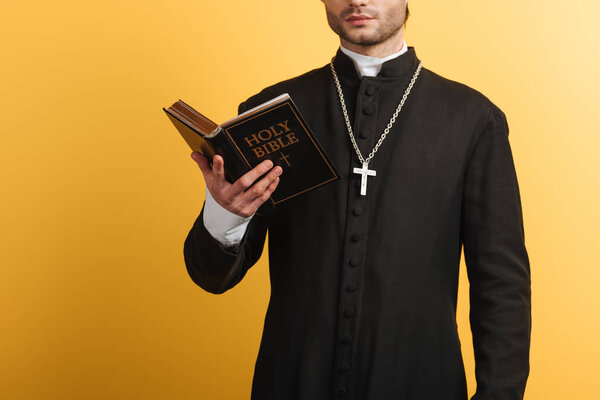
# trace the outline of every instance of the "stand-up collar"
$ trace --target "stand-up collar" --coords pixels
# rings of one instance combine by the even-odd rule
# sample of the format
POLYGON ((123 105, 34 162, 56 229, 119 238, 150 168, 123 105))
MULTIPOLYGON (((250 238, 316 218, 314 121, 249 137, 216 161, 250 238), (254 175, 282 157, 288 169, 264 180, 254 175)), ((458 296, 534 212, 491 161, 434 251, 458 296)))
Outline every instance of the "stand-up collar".
MULTIPOLYGON (((418 65, 419 61, 416 55, 415 50, 413 46, 409 46, 407 51, 403 54, 397 57, 383 63, 380 71, 376 77, 372 77, 369 79, 400 77, 409 74, 413 74, 418 65)), ((338 48, 335 57, 334 65, 338 74, 352 80, 360 80, 361 78, 357 72, 354 63, 351 58, 346 55, 338 48)))

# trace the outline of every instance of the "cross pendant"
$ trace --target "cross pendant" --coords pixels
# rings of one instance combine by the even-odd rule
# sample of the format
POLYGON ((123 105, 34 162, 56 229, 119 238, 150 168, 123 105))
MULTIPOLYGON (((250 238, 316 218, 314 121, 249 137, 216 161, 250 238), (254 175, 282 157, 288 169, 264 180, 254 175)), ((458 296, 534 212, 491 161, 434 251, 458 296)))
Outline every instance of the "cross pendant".
POLYGON ((362 196, 366 195, 367 181, 367 177, 370 176, 375 176, 377 171, 373 170, 369 170, 368 167, 368 162, 367 164, 366 162, 362 164, 362 168, 355 167, 353 170, 354 173, 361 175, 361 188, 360 193, 362 196))

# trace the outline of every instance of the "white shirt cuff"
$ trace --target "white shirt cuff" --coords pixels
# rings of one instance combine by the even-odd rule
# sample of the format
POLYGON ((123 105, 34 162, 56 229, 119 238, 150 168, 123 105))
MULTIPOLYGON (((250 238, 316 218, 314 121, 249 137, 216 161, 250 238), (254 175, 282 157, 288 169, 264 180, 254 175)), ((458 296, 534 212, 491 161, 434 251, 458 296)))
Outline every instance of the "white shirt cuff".
POLYGON ((226 246, 233 246, 240 243, 245 233, 247 227, 253 215, 249 217, 242 217, 228 211, 216 202, 206 186, 205 194, 206 192, 203 216, 203 222, 207 230, 217 241, 226 246))

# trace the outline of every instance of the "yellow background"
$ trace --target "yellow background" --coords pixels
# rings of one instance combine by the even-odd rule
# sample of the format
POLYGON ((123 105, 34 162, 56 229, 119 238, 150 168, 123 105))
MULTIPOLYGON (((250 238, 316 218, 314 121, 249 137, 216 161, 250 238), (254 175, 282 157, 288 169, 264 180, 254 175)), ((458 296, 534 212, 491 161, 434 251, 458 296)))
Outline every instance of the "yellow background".
MULTIPOLYGON (((0 17, 1 150, 0 399, 248 399, 269 291, 267 261, 264 257, 233 290, 219 296, 206 293, 190 281, 183 262, 183 240, 200 210, 204 196, 203 181, 187 147, 161 109, 180 98, 221 122, 235 114, 238 103, 267 85, 326 64, 337 48, 337 38, 329 29, 319 0, 203 1, 41 1, 4 3, 0 17)), ((406 38, 429 69, 482 91, 508 115, 511 142, 521 190, 527 246, 532 267, 533 337, 526 399, 597 399, 599 395, 600 279, 597 232, 599 221, 598 142, 600 2, 596 0, 416 1, 412 2, 406 38)), ((475 389, 468 311, 467 279, 462 264, 458 319, 471 395, 475 389)))

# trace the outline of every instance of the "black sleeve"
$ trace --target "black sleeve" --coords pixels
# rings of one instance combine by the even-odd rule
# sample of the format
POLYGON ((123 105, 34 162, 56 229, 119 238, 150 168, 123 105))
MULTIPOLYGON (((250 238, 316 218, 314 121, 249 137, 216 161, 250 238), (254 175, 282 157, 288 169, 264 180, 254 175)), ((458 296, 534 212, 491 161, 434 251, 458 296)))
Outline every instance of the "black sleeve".
MULTIPOLYGON (((248 225, 242 240, 238 245, 231 247, 224 246, 209 233, 203 223, 204 206, 184 241, 184 258, 187 271, 193 282, 210 293, 219 294, 225 292, 239 283, 246 273, 259 259, 263 250, 267 229, 266 217, 257 213, 253 216, 248 225)), ((238 114, 246 110, 245 103, 241 103, 238 109, 238 114)))
POLYGON ((261 256, 267 231, 267 225, 263 217, 257 214, 253 216, 248 225, 242 240, 237 246, 229 247, 224 246, 214 238, 206 229, 203 222, 204 207, 187 236, 184 245, 184 255, 185 263, 189 276, 198 286, 211 293, 220 294, 235 286, 245 275, 248 269, 254 265, 261 256))
POLYGON ((489 119, 473 150, 466 168, 464 185, 461 232, 470 287, 470 320, 474 348, 477 389, 471 400, 522 400, 529 372, 529 360, 531 329, 531 285, 529 260, 526 249, 520 196, 516 173, 508 137, 508 126, 504 113, 496 107, 491 110, 489 119))

